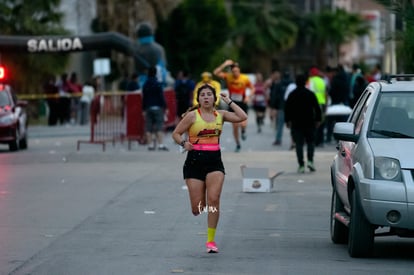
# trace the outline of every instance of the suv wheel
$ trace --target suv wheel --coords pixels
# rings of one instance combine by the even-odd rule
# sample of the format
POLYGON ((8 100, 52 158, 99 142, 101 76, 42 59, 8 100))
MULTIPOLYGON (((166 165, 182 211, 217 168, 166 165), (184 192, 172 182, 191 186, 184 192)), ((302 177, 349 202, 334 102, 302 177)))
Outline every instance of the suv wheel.
POLYGON ((344 207, 343 204, 338 197, 336 191, 333 189, 332 193, 331 206, 330 228, 331 239, 333 243, 340 244, 346 244, 348 241, 348 235, 349 231, 347 226, 342 223, 335 218, 336 213, 342 212, 345 213, 344 207))
POLYGON ((374 240, 374 228, 368 221, 365 217, 363 212, 355 190, 352 192, 351 211, 351 217, 349 229, 349 233, 348 252, 351 257, 366 257, 371 256, 373 250, 374 240))

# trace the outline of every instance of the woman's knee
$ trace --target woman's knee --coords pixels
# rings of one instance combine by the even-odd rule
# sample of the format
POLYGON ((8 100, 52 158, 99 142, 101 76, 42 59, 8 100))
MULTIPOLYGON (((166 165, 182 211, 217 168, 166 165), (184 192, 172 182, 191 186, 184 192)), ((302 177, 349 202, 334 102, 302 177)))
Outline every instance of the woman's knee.
POLYGON ((205 203, 202 203, 201 200, 198 204, 194 205, 192 205, 192 213, 194 216, 198 216, 199 215, 203 212, 206 207, 205 203))
POLYGON ((193 216, 197 216, 201 214, 201 212, 197 209, 192 209, 192 212, 193 216))
POLYGON ((208 206, 210 207, 214 207, 218 209, 220 202, 220 196, 218 195, 216 196, 212 196, 208 198, 208 206))

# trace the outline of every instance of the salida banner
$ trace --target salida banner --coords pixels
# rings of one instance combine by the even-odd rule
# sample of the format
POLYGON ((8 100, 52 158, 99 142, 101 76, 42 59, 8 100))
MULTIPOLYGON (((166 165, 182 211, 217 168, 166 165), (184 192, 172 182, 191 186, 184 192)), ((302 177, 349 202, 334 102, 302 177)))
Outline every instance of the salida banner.
POLYGON ((106 32, 85 36, 12 36, 0 35, 0 53, 11 52, 34 53, 47 53, 70 52, 106 50, 115 50, 134 57, 136 61, 144 67, 148 67, 148 63, 143 56, 138 53, 138 44, 126 36, 115 32, 106 32))

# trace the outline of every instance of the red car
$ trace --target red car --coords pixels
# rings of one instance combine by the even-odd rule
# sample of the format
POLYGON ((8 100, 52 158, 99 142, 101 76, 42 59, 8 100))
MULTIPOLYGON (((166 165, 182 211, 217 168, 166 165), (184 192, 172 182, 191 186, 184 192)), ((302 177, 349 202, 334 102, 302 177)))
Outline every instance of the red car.
POLYGON ((28 121, 26 112, 25 108, 27 105, 27 101, 19 101, 15 95, 12 91, 10 86, 5 84, 0 84, 0 143, 8 144, 10 151, 16 151, 20 149, 25 149, 28 147, 27 136, 28 121))

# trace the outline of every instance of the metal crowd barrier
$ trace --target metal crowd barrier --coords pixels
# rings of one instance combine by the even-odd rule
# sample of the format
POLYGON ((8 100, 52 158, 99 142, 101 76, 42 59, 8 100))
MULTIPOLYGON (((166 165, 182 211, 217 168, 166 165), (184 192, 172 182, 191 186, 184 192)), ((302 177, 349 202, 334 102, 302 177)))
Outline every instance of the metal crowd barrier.
POLYGON ((89 115, 90 133, 89 140, 78 140, 77 145, 77 150, 79 151, 81 143, 100 144, 102 145, 102 150, 105 151, 105 144, 108 142, 112 142, 112 144, 119 140, 123 141, 126 136, 125 126, 126 124, 124 96, 118 93, 98 93, 93 99, 90 106, 90 117, 89 115))
MULTIPOLYGON (((90 105, 89 118, 90 134, 88 140, 77 140, 77 150, 80 151, 80 145, 84 143, 101 145, 104 152, 106 148, 106 143, 111 142, 114 146, 116 142, 128 141, 128 149, 131 149, 131 143, 135 141, 141 144, 146 144, 145 129, 145 119, 143 113, 141 92, 100 92, 95 95, 90 105)), ((176 124, 176 106, 175 91, 171 88, 165 88, 164 93, 167 105, 168 111, 165 116, 164 129, 166 131, 173 129, 176 124)), ((48 99, 59 98, 59 95, 34 94, 32 95, 18 95, 19 99, 29 100, 35 109, 39 103, 48 99)), ((77 93, 69 96, 78 98, 83 94, 77 93)))
MULTIPOLYGON (((78 140, 77 145, 77 150, 80 150, 80 143, 101 144, 103 151, 105 151, 106 143, 110 142, 114 145, 117 142, 122 142, 127 141, 129 151, 131 148, 131 142, 136 141, 140 144, 146 144, 145 129, 145 120, 142 107, 142 94, 138 92, 120 93, 118 92, 114 93, 99 93, 93 100, 90 107, 90 136, 89 140, 78 140)), ((165 118, 164 126, 165 130, 173 128, 176 122, 176 110, 175 93, 173 89, 166 89, 164 93, 166 100, 168 111, 165 118)))

